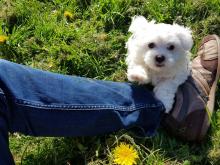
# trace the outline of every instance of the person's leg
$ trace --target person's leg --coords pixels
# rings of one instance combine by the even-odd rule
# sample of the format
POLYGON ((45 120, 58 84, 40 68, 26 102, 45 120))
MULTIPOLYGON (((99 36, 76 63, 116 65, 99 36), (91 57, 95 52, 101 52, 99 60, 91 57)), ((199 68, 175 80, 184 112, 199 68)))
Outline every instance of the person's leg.
MULTIPOLYGON (((20 132, 27 135, 38 136, 82 136, 103 134, 108 133, 122 129, 127 129, 135 127, 141 127, 146 131, 146 135, 150 135, 154 134, 155 130, 159 125, 164 109, 162 103, 154 98, 153 94, 144 87, 140 87, 127 83, 95 80, 71 76, 67 76, 34 69, 21 65, 16 64, 5 60, 0 60, 0 87, 3 92, 4 102, 5 108, 1 108, 2 112, 0 115, 1 120, 6 120, 1 132, 5 133, 3 142, 7 148, 0 148, 0 153, 8 151, 7 146, 7 132, 20 132)), ((9 160, 9 152, 7 158, 0 160, 0 164, 4 165, 4 161, 9 160)))
POLYGON ((8 115, 9 110, 8 112, 6 104, 6 99, 3 93, 0 88, 0 164, 3 165, 9 165, 14 164, 13 159, 8 146, 9 146, 8 133, 9 127, 8 129, 9 124, 7 123, 9 123, 8 119, 9 119, 8 115))

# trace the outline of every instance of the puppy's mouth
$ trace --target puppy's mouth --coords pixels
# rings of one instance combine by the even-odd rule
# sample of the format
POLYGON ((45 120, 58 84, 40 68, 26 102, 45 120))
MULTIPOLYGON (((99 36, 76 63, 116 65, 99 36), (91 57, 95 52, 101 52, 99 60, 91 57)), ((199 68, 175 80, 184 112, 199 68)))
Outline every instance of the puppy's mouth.
POLYGON ((156 67, 164 67, 166 65, 163 63, 156 63, 156 65, 155 63, 156 67))

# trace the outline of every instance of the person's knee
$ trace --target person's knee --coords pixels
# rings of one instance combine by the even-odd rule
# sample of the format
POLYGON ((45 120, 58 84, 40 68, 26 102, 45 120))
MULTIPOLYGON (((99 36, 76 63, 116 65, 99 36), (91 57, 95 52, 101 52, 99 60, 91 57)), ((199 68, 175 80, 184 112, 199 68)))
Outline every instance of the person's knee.
POLYGON ((1 70, 6 67, 10 65, 10 62, 6 60, 2 59, 0 59, 0 70, 1 70))
MULTIPOLYGON (((14 63, 11 62, 3 59, 0 59, 0 81, 3 82, 5 81, 10 77, 16 76, 17 72, 16 74, 16 68, 14 67, 14 63)), ((2 84, 1 82, 0 84, 2 84)), ((0 87, 1 89, 1 85, 0 87)))

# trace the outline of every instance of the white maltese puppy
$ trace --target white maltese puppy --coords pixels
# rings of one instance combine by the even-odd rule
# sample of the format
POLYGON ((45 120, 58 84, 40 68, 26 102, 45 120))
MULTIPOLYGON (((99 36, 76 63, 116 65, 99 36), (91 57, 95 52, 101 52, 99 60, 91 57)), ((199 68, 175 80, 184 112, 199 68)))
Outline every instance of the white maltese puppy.
POLYGON ((175 24, 172 25, 168 24, 159 23, 157 24, 153 21, 149 22, 142 16, 135 16, 132 21, 128 31, 132 33, 132 36, 128 40, 126 44, 126 48, 128 49, 127 55, 126 62, 128 66, 127 73, 128 80, 132 82, 134 81, 140 84, 144 84, 151 83, 154 85, 154 93, 156 97, 163 103, 166 109, 167 114, 172 108, 174 101, 175 94, 179 85, 183 83, 187 78, 190 73, 189 58, 189 52, 193 44, 191 32, 188 28, 175 24))

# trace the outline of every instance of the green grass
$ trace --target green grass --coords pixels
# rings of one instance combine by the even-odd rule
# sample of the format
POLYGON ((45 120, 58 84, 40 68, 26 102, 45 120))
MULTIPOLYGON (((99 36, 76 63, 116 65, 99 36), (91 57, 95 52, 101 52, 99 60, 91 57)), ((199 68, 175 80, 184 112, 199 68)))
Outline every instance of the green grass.
MULTIPOLYGON (((220 0, 147 0, 49 0, 1 0, 0 3, 0 34, 8 35, 9 39, 6 43, 0 45, 0 58, 5 59, 33 67, 64 74, 85 76, 98 79, 120 81, 126 81, 125 48, 125 43, 130 34, 127 31, 133 15, 143 15, 150 20, 154 19, 158 22, 170 23, 175 22, 192 28, 195 44, 192 51, 195 55, 199 42, 203 36, 213 33, 220 35, 220 0), (63 16, 65 10, 73 13, 73 18, 67 19, 63 16)), ((108 135, 93 137, 65 138, 34 138, 16 134, 10 136, 10 147, 15 158, 17 164, 32 165, 79 165, 83 164, 96 165, 112 164, 112 149, 120 142, 126 142, 132 144, 138 152, 140 158, 137 164, 144 165, 161 165, 220 164, 220 112, 216 112, 213 117, 212 126, 205 141, 200 144, 190 143, 184 142, 169 135, 162 129, 160 129, 158 135, 152 138, 139 138, 135 136, 130 132, 122 131, 108 135)), ((219 102, 220 98, 217 93, 216 110, 219 110, 219 102)))

